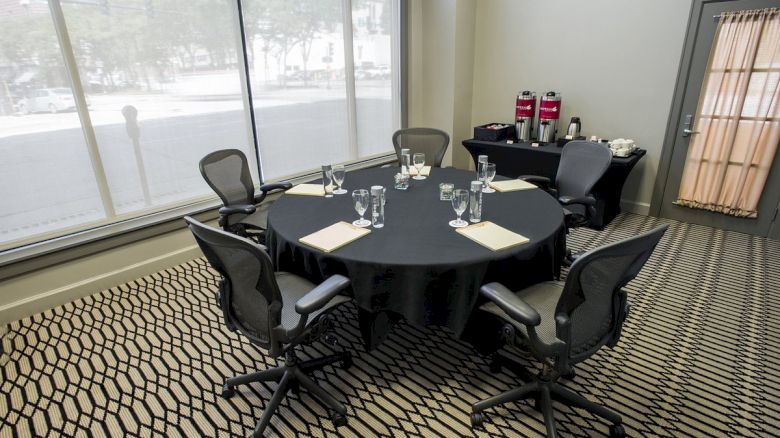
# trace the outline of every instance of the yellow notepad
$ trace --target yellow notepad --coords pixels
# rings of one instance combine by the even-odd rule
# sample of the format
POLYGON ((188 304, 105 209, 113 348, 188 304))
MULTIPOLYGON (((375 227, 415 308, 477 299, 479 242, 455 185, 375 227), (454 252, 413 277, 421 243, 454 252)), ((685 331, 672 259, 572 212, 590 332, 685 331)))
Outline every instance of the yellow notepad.
POLYGON ((482 245, 494 251, 498 251, 526 243, 530 240, 526 237, 495 224, 489 221, 486 221, 461 228, 456 229, 457 232, 482 245))
POLYGON ((287 194, 301 195, 316 196, 324 196, 324 190, 322 184, 299 184, 284 192, 287 194))
MULTIPOLYGON (((423 176, 430 176, 431 166, 424 166, 421 170, 420 174, 423 176)), ((410 175, 415 177, 418 173, 416 168, 412 166, 410 166, 410 175)))
POLYGON ((495 181, 490 183, 491 187, 500 192, 508 192, 522 190, 535 189, 539 187, 531 183, 525 181, 521 179, 510 179, 512 180, 495 181))
POLYGON ((370 229, 361 228, 346 222, 341 221, 299 239, 300 242, 325 252, 331 252, 349 243, 370 233, 370 229))

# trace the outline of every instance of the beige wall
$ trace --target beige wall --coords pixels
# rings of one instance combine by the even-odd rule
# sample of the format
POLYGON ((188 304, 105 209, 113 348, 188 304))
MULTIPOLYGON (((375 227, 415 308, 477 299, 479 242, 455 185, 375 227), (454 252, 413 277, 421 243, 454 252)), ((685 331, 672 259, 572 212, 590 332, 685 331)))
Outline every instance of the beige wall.
POLYGON ((475 15, 477 0, 409 0, 408 111, 408 124, 411 128, 420 126, 437 128, 445 131, 451 136, 451 145, 444 158, 443 165, 467 166, 469 161, 467 151, 460 145, 463 140, 470 137, 471 124, 475 15))
POLYGON ((564 130, 572 114, 582 117, 584 135, 608 138, 632 138, 649 153, 631 174, 624 189, 623 198, 634 211, 647 214, 660 156, 686 30, 691 0, 548 0, 479 0, 476 10, 476 18, 472 126, 483 123, 512 120, 516 92, 527 89, 540 93, 554 89, 562 94, 562 125, 564 130))

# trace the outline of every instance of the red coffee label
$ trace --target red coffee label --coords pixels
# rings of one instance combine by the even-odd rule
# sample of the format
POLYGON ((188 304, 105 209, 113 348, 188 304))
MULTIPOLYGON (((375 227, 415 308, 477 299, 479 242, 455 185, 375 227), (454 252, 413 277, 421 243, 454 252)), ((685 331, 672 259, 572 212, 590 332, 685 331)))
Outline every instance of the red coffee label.
POLYGON ((533 117, 535 112, 535 105, 536 101, 535 98, 530 98, 526 97, 518 96, 516 103, 516 119, 523 117, 533 117))
POLYGON ((540 106, 539 119, 559 119, 561 102, 560 100, 540 100, 540 106))

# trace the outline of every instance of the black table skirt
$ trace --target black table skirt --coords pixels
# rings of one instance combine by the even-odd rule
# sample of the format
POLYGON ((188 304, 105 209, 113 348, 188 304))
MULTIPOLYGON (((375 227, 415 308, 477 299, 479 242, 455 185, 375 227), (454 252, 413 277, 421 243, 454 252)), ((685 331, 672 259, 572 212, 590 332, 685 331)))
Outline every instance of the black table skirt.
POLYGON ((406 191, 392 189, 392 177, 397 171, 396 167, 349 172, 343 187, 350 190, 378 185, 387 186, 386 223, 384 228, 372 230, 370 234, 328 254, 301 244, 299 238, 342 220, 350 222, 357 219, 350 194, 337 195, 332 198, 285 195, 273 203, 268 216, 267 244, 277 269, 296 273, 318 282, 334 274, 342 274, 351 279, 351 291, 359 307, 361 328, 367 346, 371 348, 385 336, 390 322, 402 317, 414 324, 447 326, 458 335, 463 330, 478 300, 480 285, 496 280, 516 289, 557 276, 565 248, 565 234, 562 210, 555 200, 541 190, 485 194, 483 218, 522 234, 530 239, 530 243, 495 253, 458 234, 446 223, 456 217, 450 202, 438 200, 438 183, 453 182, 457 188, 466 188, 469 181, 475 178, 475 173, 454 169, 434 169, 426 181, 412 180, 412 187, 406 191))
MULTIPOLYGON (((514 178, 524 175, 537 175, 547 177, 554 181, 556 176, 562 148, 552 144, 532 148, 531 143, 520 143, 508 144, 504 141, 500 142, 494 142, 470 139, 462 142, 473 157, 475 164, 479 155, 488 155, 490 162, 496 163, 497 173, 507 177, 514 178)), ((613 157, 611 165, 605 174, 593 188, 593 193, 597 201, 597 214, 591 221, 590 226, 600 230, 620 213, 620 200, 624 184, 632 169, 642 157, 646 154, 645 150, 640 149, 628 157, 613 157)))

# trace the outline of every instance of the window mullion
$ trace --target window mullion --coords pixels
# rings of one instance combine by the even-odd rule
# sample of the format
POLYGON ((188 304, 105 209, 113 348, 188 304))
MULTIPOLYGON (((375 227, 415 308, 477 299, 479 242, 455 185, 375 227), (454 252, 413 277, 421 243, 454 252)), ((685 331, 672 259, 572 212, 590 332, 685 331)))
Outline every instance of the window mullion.
POLYGON ((242 93, 242 99, 244 103, 244 113, 247 130, 247 137, 251 142, 253 150, 252 156, 248 157, 252 166, 257 169, 258 181, 261 185, 264 181, 262 166, 262 158, 259 153, 259 142, 257 134, 257 122, 254 107, 252 88, 250 78, 250 68, 248 56, 248 47, 255 42, 247 40, 244 24, 244 6, 242 0, 238 0, 234 2, 236 9, 234 16, 237 30, 237 48, 241 50, 242 67, 238 69, 240 78, 242 93))
POLYGON ((348 136, 352 159, 356 159, 360 156, 357 141, 356 93, 355 88, 353 41, 352 0, 342 0, 344 53, 346 95, 348 122, 348 136))
POLYGON ((49 4, 51 13, 68 75, 70 80, 76 106, 81 123, 93 171, 100 194, 103 207, 107 218, 112 218, 116 215, 104 168, 90 116, 78 68, 61 5, 59 0, 49 0, 49 4))
POLYGON ((401 64, 402 54, 401 21, 402 8, 399 0, 391 0, 392 15, 392 19, 391 52, 391 66, 392 70, 391 83, 391 94, 393 125, 394 130, 402 128, 402 87, 401 78, 403 74, 402 70, 406 67, 401 64))

